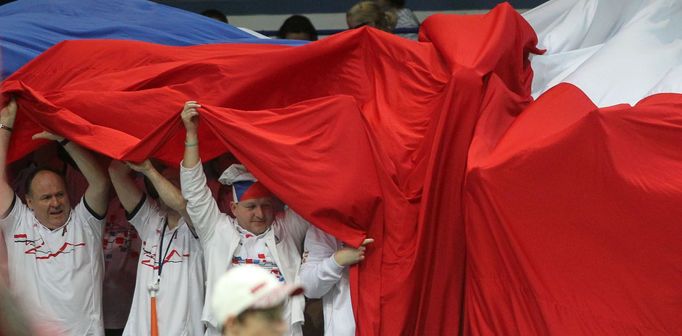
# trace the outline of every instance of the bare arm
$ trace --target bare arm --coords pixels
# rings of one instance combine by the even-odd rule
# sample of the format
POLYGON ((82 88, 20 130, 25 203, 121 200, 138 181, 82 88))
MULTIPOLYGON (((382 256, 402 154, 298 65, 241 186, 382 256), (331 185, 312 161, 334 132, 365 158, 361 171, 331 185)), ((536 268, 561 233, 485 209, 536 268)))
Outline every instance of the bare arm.
POLYGON ((12 132, 11 128, 14 127, 14 123, 16 116, 17 106, 15 100, 12 98, 7 105, 0 110, 0 124, 5 125, 0 131, 0 217, 5 218, 14 199, 14 192, 9 184, 7 173, 7 156, 12 132))
MULTIPOLYGON (((99 216, 105 216, 109 199, 109 190, 110 186, 108 177, 104 169, 90 152, 78 145, 72 142, 67 142, 63 147, 74 161, 88 182, 88 187, 85 192, 84 198, 89 207, 99 216)), ((33 139, 44 139, 57 141, 61 142, 65 138, 46 131, 33 135, 33 139)))
POLYGON ((185 103, 181 116, 186 132, 185 147, 183 161, 183 166, 186 168, 194 167, 199 161, 198 132, 199 114, 197 110, 202 106, 194 101, 189 101, 185 103))
POLYGON ((112 160, 112 161, 108 169, 113 186, 123 207, 129 214, 133 212, 139 203, 143 196, 143 193, 137 186, 130 175, 131 169, 120 161, 112 160))
POLYGON ((142 173, 148 178, 158 192, 159 196, 163 203, 183 216, 189 224, 188 217, 186 214, 186 201, 183 197, 179 188, 174 185, 159 172, 154 167, 149 160, 146 160, 140 164, 127 163, 132 169, 142 173))

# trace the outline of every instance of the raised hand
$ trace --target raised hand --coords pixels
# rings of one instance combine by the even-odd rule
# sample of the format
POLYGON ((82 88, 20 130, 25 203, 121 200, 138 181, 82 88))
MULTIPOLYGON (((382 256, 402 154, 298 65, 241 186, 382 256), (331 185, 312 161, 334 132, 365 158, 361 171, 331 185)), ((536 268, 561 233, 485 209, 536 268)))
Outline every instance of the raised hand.
POLYGON ((195 101, 187 101, 184 106, 181 116, 184 125, 187 131, 191 131, 196 132, 198 128, 199 116, 198 108, 202 106, 195 101))
POLYGON ((12 97, 8 104, 0 110, 0 123, 9 127, 13 127, 15 121, 17 110, 17 105, 15 99, 12 97))
POLYGON ((334 253, 334 258, 337 263, 341 266, 347 266, 355 264, 365 259, 365 254, 366 246, 374 242, 374 240, 370 238, 366 238, 363 242, 360 247, 356 248, 345 247, 339 250, 334 253))
POLYGON ((33 135, 32 138, 33 140, 42 139, 56 141, 60 142, 60 141, 64 140, 64 137, 55 134, 48 131, 44 131, 33 135))
POLYGON ((145 174, 150 171, 154 168, 151 162, 147 159, 141 163, 137 164, 130 162, 126 162, 126 165, 132 169, 132 170, 145 174))

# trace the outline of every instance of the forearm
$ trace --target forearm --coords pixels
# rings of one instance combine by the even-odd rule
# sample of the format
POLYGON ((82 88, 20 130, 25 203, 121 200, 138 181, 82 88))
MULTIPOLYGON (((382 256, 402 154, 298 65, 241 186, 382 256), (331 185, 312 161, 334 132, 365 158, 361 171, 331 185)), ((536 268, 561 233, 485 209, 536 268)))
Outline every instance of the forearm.
POLYGON ((305 295, 306 297, 315 299, 320 298, 330 291, 340 280, 342 278, 345 268, 339 265, 334 260, 332 256, 320 260, 308 261, 301 266, 300 274, 300 278, 305 290, 305 295))
POLYGON ((0 216, 6 213, 10 206, 13 200, 13 191, 10 185, 7 170, 7 157, 11 135, 11 132, 4 129, 0 129, 0 216))
POLYGON ((217 222, 226 215, 221 213, 214 198, 206 183, 206 178, 199 161, 195 166, 189 167, 181 166, 180 177, 182 195, 187 202, 186 208, 186 212, 200 237, 203 239, 209 239, 213 234, 217 222))
POLYGON ((186 134, 185 143, 183 162, 183 166, 186 168, 190 168, 195 166, 200 161, 199 154, 198 134, 197 134, 196 130, 187 130, 186 134))
POLYGON ((167 179, 160 174, 155 168, 146 172, 145 175, 151 182, 158 193, 160 198, 167 206, 181 214, 185 213, 186 202, 182 195, 180 190, 176 187, 167 179))
POLYGON ((142 191, 135 184, 130 174, 130 169, 122 163, 117 161, 113 161, 109 168, 109 173, 112 183, 120 202, 128 213, 131 213, 139 203, 143 195, 142 191))
POLYGON ((84 196, 89 206, 99 215, 104 215, 108 204, 109 186, 108 176, 93 154, 73 142, 69 142, 63 146, 64 148, 74 161, 85 178, 88 182, 88 187, 84 196))

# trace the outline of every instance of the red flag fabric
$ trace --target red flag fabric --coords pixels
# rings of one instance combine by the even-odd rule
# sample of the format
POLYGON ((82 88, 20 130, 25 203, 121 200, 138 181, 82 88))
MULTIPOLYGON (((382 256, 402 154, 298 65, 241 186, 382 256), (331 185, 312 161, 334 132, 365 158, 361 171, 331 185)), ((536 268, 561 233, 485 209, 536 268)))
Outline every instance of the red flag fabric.
POLYGON ((461 329, 464 258, 464 235, 460 193, 468 147, 483 97, 489 90, 518 102, 529 102, 531 71, 526 57, 535 44, 533 30, 509 5, 501 5, 485 16, 435 16, 423 24, 422 39, 429 42, 417 43, 370 28, 357 29, 300 47, 253 45, 208 45, 192 47, 170 47, 131 41, 70 41, 59 44, 32 61, 3 83, 3 92, 19 95, 20 110, 10 150, 10 160, 19 158, 40 145, 28 137, 43 128, 59 133, 86 147, 114 158, 137 161, 152 156, 177 164, 182 157, 184 132, 178 115, 185 100, 198 100, 203 106, 199 139, 204 162, 226 151, 232 152, 261 182, 310 222, 356 247, 367 236, 376 239, 364 262, 350 271, 358 335, 453 334, 461 329))
POLYGON ((315 225, 356 247, 367 236, 375 239, 364 262, 350 272, 358 335, 488 335, 665 334, 679 331, 680 291, 679 247, 672 246, 672 238, 682 236, 677 221, 681 186, 675 170, 682 161, 674 149, 680 138, 680 98, 676 95, 655 96, 636 105, 597 109, 580 90, 567 84, 556 87, 532 104, 529 53, 538 53, 534 29, 508 5, 502 4, 486 15, 459 16, 435 15, 423 23, 419 44, 369 28, 352 30, 300 47, 264 45, 215 45, 172 47, 129 41, 68 41, 47 51, 5 81, 1 92, 18 94, 20 107, 10 150, 10 161, 21 157, 40 145, 29 137, 44 128, 63 135, 84 146, 117 159, 138 161, 151 156, 177 164, 182 156, 184 133, 178 113, 187 99, 201 102, 200 151, 204 162, 229 150, 270 190, 315 225))
POLYGON ((493 113, 482 117, 471 146, 465 193, 467 232, 466 307, 468 334, 477 335, 674 335, 682 333, 682 290, 679 285, 682 281, 682 246, 679 242, 682 194, 682 153, 679 149, 682 138, 682 94, 657 94, 632 106, 624 104, 598 109, 581 90, 570 84, 561 84, 549 90, 511 123, 493 113))

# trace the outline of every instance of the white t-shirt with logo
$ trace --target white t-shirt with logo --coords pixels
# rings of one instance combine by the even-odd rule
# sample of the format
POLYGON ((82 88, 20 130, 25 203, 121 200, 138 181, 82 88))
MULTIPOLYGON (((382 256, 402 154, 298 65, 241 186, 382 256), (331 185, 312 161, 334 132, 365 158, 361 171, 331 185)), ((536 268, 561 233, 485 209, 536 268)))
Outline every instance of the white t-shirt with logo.
POLYGON ((166 223, 166 213, 160 210, 155 202, 145 197, 131 215, 129 221, 137 230, 142 241, 142 248, 139 260, 134 297, 129 317, 123 335, 132 336, 150 335, 151 324, 150 298, 149 286, 156 281, 159 269, 159 259, 164 259, 156 300, 159 335, 168 336, 199 336, 205 334, 201 317, 204 301, 204 284, 203 255, 199 240, 194 237, 184 219, 180 219, 174 231, 167 227, 163 236, 163 244, 160 250, 162 232, 166 223))
POLYGON ((71 211, 70 216, 62 227, 51 230, 39 223, 30 209, 15 197, 14 202, 8 216, 0 221, 7 247, 9 267, 10 285, 12 292, 31 314, 38 328, 47 328, 55 334, 73 336, 90 335, 99 336, 103 334, 101 301, 103 269, 102 238, 104 219, 96 217, 83 200, 71 211))

